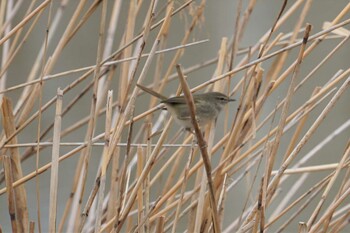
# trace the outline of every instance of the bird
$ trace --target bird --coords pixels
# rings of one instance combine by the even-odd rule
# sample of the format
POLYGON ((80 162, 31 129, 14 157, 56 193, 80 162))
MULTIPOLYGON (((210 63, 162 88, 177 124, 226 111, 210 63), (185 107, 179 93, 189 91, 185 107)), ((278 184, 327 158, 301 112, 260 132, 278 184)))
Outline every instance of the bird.
MULTIPOLYGON (((227 103, 235 101, 235 100, 222 93, 218 92, 209 92, 201 94, 192 94, 195 107, 195 113, 197 122, 200 127, 202 127, 206 125, 210 122, 216 119, 220 112, 227 103)), ((162 104, 164 104, 176 122, 187 130, 193 129, 193 127, 190 114, 190 110, 184 96, 180 96, 172 97, 168 98, 150 89, 139 84, 136 85, 144 91, 160 99, 162 104)))

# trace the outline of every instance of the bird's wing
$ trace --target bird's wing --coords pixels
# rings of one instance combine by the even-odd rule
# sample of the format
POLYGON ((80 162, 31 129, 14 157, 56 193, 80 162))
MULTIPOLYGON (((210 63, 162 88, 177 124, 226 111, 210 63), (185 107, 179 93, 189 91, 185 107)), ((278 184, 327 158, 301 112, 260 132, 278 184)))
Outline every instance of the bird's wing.
POLYGON ((161 103, 170 104, 186 104, 186 100, 182 97, 174 97, 164 100, 162 100, 161 103))
MULTIPOLYGON (((161 103, 170 104, 187 104, 186 101, 186 99, 182 96, 178 96, 174 97, 164 100, 161 101, 161 103)), ((195 103, 198 102, 194 97, 194 101, 195 103)))

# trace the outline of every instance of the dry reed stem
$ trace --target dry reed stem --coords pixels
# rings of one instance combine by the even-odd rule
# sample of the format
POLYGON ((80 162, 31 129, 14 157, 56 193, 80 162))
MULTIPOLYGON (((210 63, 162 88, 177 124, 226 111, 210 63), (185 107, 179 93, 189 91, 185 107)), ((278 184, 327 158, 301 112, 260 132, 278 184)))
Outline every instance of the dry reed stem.
MULTIPOLYGON (((156 68, 154 77, 152 82, 156 88, 156 91, 160 92, 159 91, 157 87, 158 86, 161 79, 162 73, 162 68, 164 65, 164 58, 165 54, 160 54, 157 58, 156 64, 155 66, 156 68)), ((165 48, 167 41, 170 28, 170 23, 166 24, 168 25, 165 25, 164 29, 161 36, 162 36, 161 41, 159 47, 161 49, 165 48)), ((153 108, 156 104, 157 99, 153 98, 150 100, 149 109, 153 108)), ((173 8, 174 3, 173 1, 169 1, 167 7, 167 11, 168 11, 173 8)), ((151 116, 149 116, 146 120, 146 122, 150 122, 151 120, 151 116)))
MULTIPOLYGON (((350 144, 348 144, 347 150, 344 154, 339 163, 334 173, 330 179, 323 193, 319 202, 311 216, 307 224, 309 230, 312 226, 316 220, 317 217, 320 212, 320 210, 324 203, 329 193, 335 182, 335 181, 339 175, 340 172, 345 163, 346 159, 347 160, 350 153, 350 144)), ((326 226, 325 226, 323 227, 328 227, 326 226)))
MULTIPOLYGON (((182 40, 181 39, 181 44, 183 44, 187 43, 188 40, 195 27, 199 22, 201 16, 202 16, 205 6, 205 2, 206 1, 202 0, 200 4, 197 8, 194 16, 190 25, 186 31, 185 30, 185 34, 182 40)), ((172 71, 172 70, 178 62, 178 61, 183 54, 183 50, 181 49, 182 50, 177 50, 175 55, 171 61, 166 72, 165 72, 163 80, 164 80, 160 85, 158 91, 161 92, 164 88, 167 81, 172 71)))
POLYGON ((106 169, 107 171, 108 162, 111 158, 107 158, 107 152, 109 148, 111 122, 112 117, 112 113, 113 91, 108 91, 107 99, 106 110, 105 139, 104 146, 102 157, 101 168, 100 189, 99 189, 97 209, 95 224, 95 232, 99 232, 101 226, 102 216, 102 211, 106 181, 106 169))
MULTIPOLYGON (((300 66, 304 57, 304 53, 305 49, 311 29, 311 25, 307 24, 306 27, 304 35, 303 43, 300 49, 297 60, 294 72, 288 88, 288 91, 286 97, 286 101, 285 101, 283 106, 279 124, 278 123, 277 130, 274 141, 272 145, 271 152, 271 168, 270 168, 268 173, 266 174, 271 174, 272 169, 272 165, 274 164, 275 157, 277 154, 277 150, 279 147, 280 142, 287 120, 288 112, 291 100, 291 98, 294 92, 294 88, 296 84, 296 78, 297 78, 299 74, 300 66)), ((269 200, 270 197, 267 196, 268 194, 266 193, 266 198, 269 200)), ((270 178, 267 178, 267 183, 269 182, 270 178)))
MULTIPOLYGON (((146 164, 144 169, 141 175, 141 177, 137 182, 125 206, 120 214, 120 217, 116 216, 108 222, 102 230, 110 226, 113 222, 118 221, 117 228, 119 231, 122 226, 125 220, 128 213, 132 207, 134 200, 136 196, 137 190, 143 180, 149 171, 153 162, 160 150, 160 146, 163 142, 160 138, 150 157, 146 164)), ((129 102, 125 110, 125 114, 124 116, 121 116, 119 125, 113 133, 112 139, 112 143, 116 143, 119 139, 121 131, 125 123, 126 119, 125 115, 126 115, 128 115, 128 111, 130 111, 130 106, 135 101, 135 97, 138 89, 135 89, 132 94, 131 99, 132 101, 129 102)), ((139 78, 137 82, 141 82, 145 75, 150 62, 154 56, 149 56, 139 78)), ((156 49, 159 43, 161 32, 160 34, 159 33, 155 42, 151 50, 151 54, 154 55, 156 49)), ((160 32, 163 31, 163 26, 168 24, 171 14, 170 9, 167 13, 166 18, 160 32)), ((169 128, 171 120, 169 121, 161 136, 164 141, 166 134, 166 128, 169 128)), ((111 149, 109 153, 114 152, 111 149)))
MULTIPOLYGON (((61 78, 64 76, 68 76, 77 73, 85 71, 94 71, 92 70, 96 68, 96 65, 90 65, 92 66, 87 66, 80 68, 69 70, 62 72, 54 74, 44 76, 44 77, 12 86, 0 91, 0 94, 2 94, 16 90, 22 88, 33 85, 40 82, 45 82, 54 79, 61 78)), ((170 48, 157 50, 155 54, 159 55, 160 58, 162 54, 165 53, 175 50, 186 48, 194 45, 198 45, 210 41, 207 39, 203 40, 201 40, 194 42, 188 43, 183 45, 175 46, 170 48)), ((102 63, 101 66, 105 67, 117 65, 117 64, 126 62, 137 59, 137 57, 135 56, 134 56, 126 58, 102 63)), ((192 72, 196 69, 201 68, 206 65, 212 64, 215 61, 211 60, 210 61, 206 62, 210 64, 203 63, 205 64, 200 65, 200 67, 193 67, 189 70, 192 72)), ((141 55, 141 58, 147 57, 151 54, 147 53, 146 53, 141 55)), ((170 75, 169 79, 173 80, 175 78, 174 75, 170 75)), ((102 81, 102 80, 105 76, 99 79, 102 81)), ((99 84, 99 86, 104 86, 103 84, 99 84)), ((108 86, 107 83, 106 86, 108 86)))
MULTIPOLYGON (((289 144, 285 154, 284 153, 283 161, 285 161, 293 149, 297 142, 298 137, 300 136, 308 118, 309 114, 310 113, 307 113, 300 119, 298 124, 292 137, 289 144)), ((320 91, 320 87, 316 87, 313 92, 312 95, 313 96, 316 94, 320 91)), ((307 106, 309 107, 305 109, 306 111, 306 113, 311 106, 307 106)))
MULTIPOLYGON (((111 15, 109 24, 106 35, 106 39, 103 54, 103 58, 109 57, 108 56, 108 54, 112 53, 112 48, 116 31, 118 25, 120 12, 121 10, 121 1, 119 0, 118 1, 114 1, 114 3, 111 15)), ((97 109, 100 109, 103 102, 104 97, 105 97, 107 92, 110 88, 110 84, 112 75, 115 72, 111 72, 111 74, 107 75, 105 75, 99 80, 97 93, 99 102, 97 104, 97 109)))
MULTIPOLYGON (((136 65, 132 71, 131 78, 132 79, 134 78, 138 62, 139 62, 140 56, 144 48, 145 42, 145 41, 147 38, 148 33, 150 24, 150 20, 149 19, 146 23, 144 30, 144 35, 143 42, 139 47, 138 54, 138 58, 136 64, 136 65)), ((112 145, 114 142, 115 144, 117 139, 116 138, 120 136, 120 132, 119 131, 119 135, 114 133, 114 134, 112 137, 112 145)), ((110 159, 111 154, 111 150, 113 154, 114 147, 112 149, 108 151, 108 156, 110 159)), ((128 103, 128 105, 127 107, 131 107, 132 110, 133 108, 133 103, 128 103)), ((152 53, 150 54, 154 55, 155 47, 157 46, 153 46, 152 53)), ((153 10, 153 3, 150 8, 149 7, 150 11, 153 10)), ((147 61, 146 64, 143 70, 147 70, 147 61)), ((91 197, 90 195, 91 200, 93 200, 94 196, 93 194, 91 197)), ((148 14, 150 15, 147 17, 152 17, 152 14, 148 14)), ((90 207, 87 206, 86 210, 88 210, 90 207)), ((97 190, 98 188, 98 186, 94 186, 96 187, 97 190)), ((125 117, 124 120, 122 117, 122 121, 124 121, 125 117)), ((123 170, 126 171, 126 168, 123 170)), ((149 61, 150 59, 146 60, 149 61)), ((132 81, 131 79, 130 84, 132 81)), ((151 58, 151 57, 152 56, 148 57, 151 58)), ((100 174, 97 175, 100 176, 100 174)), ((126 106, 122 107, 123 108, 126 106)), ((130 108, 129 109, 130 112, 130 108)))
POLYGON ((340 217, 334 221, 332 221, 331 225, 330 223, 331 228, 330 231, 335 232, 341 232, 342 229, 346 227, 347 223, 346 225, 346 220, 349 216, 349 213, 346 213, 348 214, 345 214, 341 217, 340 217))
POLYGON ((30 233, 34 233, 35 231, 35 222, 31 221, 30 222, 29 227, 29 231, 30 233))
POLYGON ((49 232, 56 232, 57 199, 58 185, 59 164, 58 160, 60 152, 60 143, 61 121, 61 116, 63 97, 63 93, 60 87, 57 91, 57 96, 56 111, 55 115, 53 139, 52 156, 52 160, 50 184, 50 201, 49 224, 49 232))
MULTIPOLYGON (((339 163, 331 163, 329 164, 322 165, 306 166, 306 167, 286 169, 287 170, 283 173, 286 175, 304 173, 320 172, 321 171, 333 170, 337 168, 339 165, 339 163)), ((342 169, 348 168, 349 167, 349 163, 345 164, 347 165, 343 165, 342 169)), ((272 174, 276 174, 278 172, 276 171, 272 171, 272 174)))
MULTIPOLYGON (((56 223, 57 201, 58 177, 58 164, 60 140, 62 111, 62 102, 63 96, 62 90, 58 87, 57 93, 56 114, 54 123, 56 127, 54 127, 54 145, 52 148, 52 164, 53 164, 50 183, 50 201, 49 224, 49 232, 56 232, 56 223)), ((49 35, 49 30, 50 30, 52 7, 52 1, 50 4, 47 24, 47 28, 43 48, 43 54, 41 64, 41 73, 40 77, 41 81, 39 84, 39 109, 37 131, 37 135, 36 139, 38 143, 40 143, 40 138, 42 123, 42 113, 40 110, 42 105, 43 85, 42 79, 45 67, 50 62, 49 58, 46 64, 49 35)), ((38 229, 39 233, 42 233, 41 218, 40 195, 39 177, 37 174, 36 179, 36 189, 37 207, 38 229)), ((39 165, 39 144, 36 144, 36 173, 38 173, 39 165)), ((38 19, 39 13, 37 17, 38 19)))
MULTIPOLYGON (((104 60, 107 61, 111 59, 114 58, 132 44, 136 42, 138 40, 144 35, 141 33, 128 42, 120 48, 106 59, 104 60)), ((171 17, 190 5, 194 0, 189 0, 172 12, 171 13, 171 17)), ((160 25, 161 25, 166 21, 166 17, 163 18, 163 19, 152 25, 150 29, 152 30, 156 28, 160 25)))
MULTIPOLYGON (((13 187, 14 189, 14 194, 16 210, 16 214, 18 226, 18 232, 28 232, 29 223, 28 214, 27 201, 27 197, 25 188, 24 184, 17 187, 13 187)), ((6 138, 13 134, 15 131, 15 123, 11 101, 5 97, 3 97, 1 106, 2 122, 3 128, 5 132, 6 138)), ((9 152, 11 155, 11 166, 13 183, 19 180, 23 177, 22 167, 20 161, 20 154, 18 148, 10 148, 9 152)), ((17 143, 17 138, 13 137, 8 143, 17 143)))
MULTIPOLYGON (((11 47, 8 52, 8 55, 6 55, 7 51, 6 47, 9 42, 10 41, 6 41, 4 44, 4 57, 6 57, 6 61, 3 62, 1 72, 0 70, 0 75, 2 78, 2 82, 6 84, 7 75, 6 75, 8 70, 14 59, 28 38, 35 27, 43 11, 41 11, 35 16, 34 21, 30 26, 30 27, 25 35, 18 45, 17 46, 17 41, 18 41, 23 30, 23 28, 20 28, 16 33, 16 35, 12 42, 11 47)), ((31 7, 29 7, 27 11, 27 13, 31 12, 31 7)), ((33 7, 33 3, 31 6, 33 7)))
MULTIPOLYGON (((4 148, 25 147, 31 147, 36 145, 39 144, 39 146, 46 146, 48 147, 53 145, 53 142, 42 142, 38 143, 22 143, 7 145, 4 146, 4 148)), ((80 146, 86 144, 86 142, 61 142, 60 145, 61 146, 71 147, 72 146, 80 146)), ((175 144, 177 143, 172 144, 166 143, 168 144, 164 144, 163 147, 174 147, 178 148, 185 147, 191 147, 191 144, 175 144)), ((149 146, 145 143, 130 143, 130 147, 146 147, 149 146)), ((104 146, 104 143, 100 142, 96 142, 91 145, 95 146, 104 146)), ((118 143, 117 146, 120 147, 124 147, 128 146, 127 143, 118 143)), ((153 147, 157 144, 152 143, 150 146, 153 147)))
MULTIPOLYGON (((253 85, 252 80, 254 80, 255 71, 256 71, 258 67, 258 63, 252 67, 252 70, 250 80, 247 87, 247 92, 241 95, 246 97, 243 103, 243 98, 241 97, 240 105, 243 104, 243 111, 239 112, 236 116, 235 121, 235 125, 229 137, 228 142, 228 146, 226 146, 222 156, 221 160, 225 159, 234 146, 241 142, 237 141, 238 137, 238 132, 242 130, 241 126, 244 121, 244 116, 243 112, 250 107, 248 103, 253 97, 253 85)), ((262 47, 257 57, 260 58, 264 55, 267 44, 272 34, 276 28, 279 21, 286 6, 287 1, 284 1, 278 16, 273 25, 270 31, 266 36, 263 42, 262 47)), ((222 174, 220 170, 215 178, 215 186, 218 186, 222 181, 222 174)), ((255 88, 256 93, 255 97, 259 91, 259 86, 255 88)), ((252 116, 255 116, 254 111, 252 116)), ((241 110, 241 107, 237 108, 241 110)), ((252 104, 255 106, 255 103, 252 104)), ((253 122, 254 125, 254 119, 253 122)), ((244 81, 245 83, 245 78, 244 81)))
POLYGON ((192 161, 192 160, 194 153, 194 149, 192 146, 191 150, 189 158, 188 156, 188 161, 187 161, 184 173, 184 181, 181 188, 180 193, 180 195, 178 203, 175 214, 174 222, 172 223, 173 225, 172 232, 175 233, 176 231, 177 223, 178 223, 181 206, 183 199, 187 183, 188 175, 189 168, 192 161))
POLYGON ((177 70, 183 91, 186 98, 186 102, 190 110, 191 121, 195 131, 198 142, 199 148, 200 149, 207 177, 208 184, 209 190, 209 196, 211 207, 213 226, 214 232, 221 232, 218 217, 217 208, 217 204, 215 198, 215 193, 213 181, 211 174, 212 171, 211 166, 210 158, 208 154, 207 148, 207 144, 204 140, 203 136, 196 119, 194 102, 187 83, 183 75, 180 65, 176 65, 177 70))
MULTIPOLYGON (((138 212, 138 225, 141 225, 141 223, 144 217, 143 212, 144 208, 143 199, 143 188, 141 185, 138 190, 137 196, 138 212)), ((141 175, 143 167, 144 162, 143 161, 143 157, 142 148, 140 147, 138 148, 137 159, 138 159, 137 166, 137 175, 138 177, 141 175)), ((141 228, 139 233, 143 233, 144 232, 143 228, 141 228)))
MULTIPOLYGON (((226 172, 233 167, 239 162, 246 157, 252 152, 255 150, 265 142, 268 138, 269 137, 265 136, 252 146, 244 153, 239 157, 234 160, 231 164, 227 165, 223 171, 224 172, 226 172)), ((328 85, 324 88, 317 94, 314 96, 301 107, 293 113, 287 118, 287 122, 289 122, 302 111, 310 104, 318 98, 322 94, 326 91, 328 91, 331 87, 332 89, 332 84, 328 85)), ((346 77, 345 75, 342 75, 338 77, 337 81, 339 81, 346 77)), ((272 130, 272 131, 274 135, 277 130, 277 127, 272 130)), ((230 156, 234 154, 232 152, 230 156)), ((308 112, 304 112, 304 114, 306 113, 308 112)), ((333 84, 335 83, 333 82, 332 82, 333 84)))
MULTIPOLYGON (((207 196, 206 194, 207 178, 204 174, 205 167, 197 175, 197 179, 200 179, 200 190, 198 196, 198 201, 196 213, 196 218, 194 224, 195 226, 193 231, 198 232, 203 226, 207 227, 203 231, 208 231, 211 226, 205 223, 209 221, 210 215, 207 210, 207 206, 209 205, 207 196)), ((226 59, 227 47, 227 38, 223 37, 220 48, 218 52, 218 63, 215 72, 216 76, 223 73, 224 65, 226 59)), ((215 123, 211 122, 206 128, 205 132, 206 138, 205 138, 207 145, 207 151, 211 151, 214 143, 215 129, 215 123)), ((214 91, 225 92, 224 87, 226 81, 222 80, 219 82, 215 83, 211 89, 214 91)), ((219 217, 217 221, 220 221, 219 217)), ((226 114, 227 119, 228 114, 226 114)))
MULTIPOLYGON (((342 195, 334 202, 328 208, 324 214, 319 220, 310 230, 310 232, 314 232, 325 223, 327 223, 327 221, 333 214, 335 210, 341 203, 349 194, 349 189, 346 189, 342 195)), ((350 150, 349 147, 348 147, 346 152, 344 153, 349 154, 350 150)))
POLYGON ((41 4, 27 16, 19 23, 8 33, 0 39, 0 46, 6 41, 15 33, 20 29, 33 17, 39 12, 43 10, 51 1, 49 0, 47 0, 41 4))
POLYGON ((221 229, 223 226, 224 212, 225 208, 224 204, 227 197, 227 179, 228 175, 226 174, 224 178, 223 183, 221 190, 221 192, 218 199, 219 218, 221 221, 221 229))
POLYGON ((237 5, 236 14, 235 25, 233 34, 233 38, 232 42, 231 51, 229 59, 229 65, 228 70, 232 70, 237 55, 238 49, 239 39, 239 35, 243 35, 244 34, 239 31, 244 29, 241 27, 240 29, 240 23, 247 21, 248 20, 244 20, 240 21, 242 8, 242 0, 239 0, 238 4, 237 5))
MULTIPOLYGON (((94 71, 93 86, 93 91, 91 103, 89 120, 85 137, 85 141, 87 141, 87 145, 81 153, 81 156, 83 160, 83 164, 80 175, 82 177, 79 185, 82 185, 77 189, 81 189, 79 195, 80 195, 78 203, 78 208, 80 211, 80 208, 85 190, 86 180, 88 171, 88 167, 91 155, 92 145, 91 146, 95 128, 98 112, 97 106, 97 102, 98 94, 97 96, 98 86, 98 82, 101 68, 99 64, 100 64, 102 60, 104 42, 105 36, 106 20, 107 4, 106 0, 102 2, 101 15, 99 29, 99 35, 97 51, 96 62, 97 65, 94 71)), ((79 232, 81 232, 83 228, 86 218, 87 214, 84 210, 80 223, 79 232)))
MULTIPOLYGON (((159 180, 162 175, 171 164, 172 166, 172 168, 169 174, 169 177, 165 183, 164 188, 165 186, 164 192, 161 194, 164 195, 167 190, 171 187, 171 185, 175 178, 175 175, 177 171, 179 168, 181 160, 185 152, 185 148, 181 147, 180 147, 172 154, 175 156, 173 156, 166 161, 162 167, 154 176, 150 183, 151 183, 151 186, 155 184, 157 180, 159 180), (174 161, 175 159, 175 163, 174 161)), ((192 140, 191 137, 187 137, 184 142, 184 143, 188 143, 192 140)))
POLYGON ((13 180, 13 173, 11 167, 11 158, 7 155, 3 155, 2 157, 4 169, 5 171, 5 178, 7 190, 8 209, 11 221, 12 232, 17 233, 18 231, 18 227, 20 223, 18 222, 16 212, 16 203, 14 190, 12 186, 13 180))
MULTIPOLYGON (((130 41, 133 37, 136 18, 137 11, 136 8, 136 2, 130 2, 128 13, 128 18, 127 27, 125 30, 124 39, 126 42, 130 41)), ((121 91, 119 94, 119 99, 122 104, 125 100, 126 94, 129 76, 129 70, 130 64, 127 62, 122 64, 121 71, 121 77, 119 80, 119 86, 121 91)), ((131 55, 132 49, 131 45, 123 50, 123 56, 126 57, 130 57, 131 55)))
MULTIPOLYGON (((71 32, 73 28, 73 24, 75 23, 80 12, 86 1, 87 0, 82 0, 84 1, 80 1, 78 6, 68 25, 53 54, 45 65, 45 69, 44 67, 42 75, 44 76, 51 72, 59 56, 62 52, 63 48, 67 45, 68 41, 67 37, 68 37, 71 32)), ((37 98, 39 93, 39 89, 38 84, 37 84, 32 87, 32 92, 28 94, 27 98, 28 98, 27 102, 24 106, 19 116, 18 124, 20 125, 26 120, 24 120, 29 114, 32 109, 36 99, 37 98)))
POLYGON ((307 224, 304 222, 300 222, 299 224, 298 233, 307 233, 307 224))
POLYGON ((156 233, 163 233, 164 231, 164 222, 165 218, 164 216, 160 216, 158 219, 156 229, 156 233))
MULTIPOLYGON (((145 210, 145 216, 147 216, 145 219, 145 231, 146 233, 150 232, 150 225, 149 216, 151 215, 151 211, 154 209, 155 205, 154 204, 151 210, 150 197, 150 187, 151 189, 150 180, 150 176, 151 178, 150 172, 147 176, 147 177, 144 184, 144 190, 145 210)), ((152 140, 152 123, 148 123, 146 126, 145 135, 147 138, 147 147, 145 148, 146 150, 146 160, 149 160, 150 157, 152 152, 152 146, 151 148, 152 140)))
MULTIPOLYGON (((52 41, 53 35, 55 35, 58 24, 62 18, 62 13, 64 10, 65 3, 63 2, 62 2, 54 17, 52 21, 52 24, 47 26, 50 28, 50 34, 48 38, 47 36, 48 32, 46 33, 46 37, 45 39, 46 43, 43 43, 37 56, 34 63, 29 75, 27 78, 27 82, 34 79, 37 74, 38 76, 39 69, 45 59, 43 59, 44 51, 48 48, 46 48, 48 44, 52 41)), ((16 115, 25 102, 27 97, 29 93, 30 92, 29 87, 25 87, 25 88, 21 94, 21 97, 19 98, 15 109, 16 115)), ((29 14, 31 8, 34 7, 35 2, 33 0, 28 8, 27 14, 29 14)), ((43 75, 40 75, 40 79, 42 79, 43 75)), ((50 12, 52 8, 52 4, 50 7, 50 12)), ((26 40, 22 40, 23 44, 26 40)), ((39 233, 40 231, 40 224, 39 226, 39 233)), ((27 35, 30 32, 28 31, 27 35)))
POLYGON ((285 222, 285 223, 280 226, 278 230, 278 232, 283 232, 288 225, 303 211, 306 209, 311 202, 312 201, 315 199, 316 195, 319 195, 322 190, 321 188, 320 190, 318 190, 314 193, 307 199, 303 205, 302 205, 294 212, 292 214, 285 222))
MULTIPOLYGON (((299 124, 298 124, 294 134, 283 158, 283 161, 285 161, 295 146, 298 135, 301 134, 301 131, 304 126, 306 122, 307 116, 308 118, 309 113, 307 113, 300 119, 299 124)), ((284 207, 289 200, 293 195, 297 189, 293 189, 293 187, 289 193, 288 193, 286 197, 277 207, 274 212, 277 213, 284 209, 284 207)), ((312 96, 316 94, 319 92, 319 88, 316 88, 313 93, 312 96)), ((294 187, 303 179, 299 179, 299 182, 297 182, 293 185, 294 187)), ((273 173, 272 171, 271 174, 273 173)))
MULTIPOLYGON (((132 192, 129 197, 129 201, 125 204, 124 210, 121 214, 119 222, 121 225, 125 219, 127 214, 130 210, 132 206, 132 204, 136 195, 136 191, 145 177, 148 173, 153 163, 156 156, 159 152, 160 148, 160 146, 165 138, 167 129, 170 127, 171 122, 170 119, 167 123, 161 136, 156 147, 153 151, 142 172, 139 179, 138 179, 132 192)), ((102 230, 102 231, 106 228, 116 220, 115 217, 108 222, 102 230)))
MULTIPOLYGON (((326 107, 314 123, 295 148, 289 156, 288 158, 282 165, 275 177, 271 181, 269 185, 269 189, 271 190, 271 187, 277 183, 281 175, 300 150, 303 145, 304 145, 321 122, 325 117, 329 111, 334 105, 335 103, 343 93, 348 87, 350 83, 350 78, 348 78, 333 97, 326 107)), ((318 222, 311 230, 316 229, 321 223, 321 218, 318 222)), ((337 203, 339 206, 339 201, 337 203)))
POLYGON ((205 214, 205 208, 208 207, 204 204, 208 204, 207 199, 205 199, 206 195, 207 183, 207 179, 205 175, 204 176, 205 170, 205 168, 200 168, 202 169, 198 169, 196 176, 197 179, 196 186, 199 187, 199 192, 197 195, 197 200, 196 198, 197 204, 196 209, 195 220, 193 223, 194 227, 190 226, 195 230, 192 231, 196 232, 200 231, 201 227, 202 229, 204 224, 205 227, 206 222, 210 216, 211 215, 205 214))
POLYGON ((350 38, 350 35, 346 36, 331 52, 327 54, 324 58, 303 80, 297 85, 295 89, 297 90, 316 72, 321 66, 325 64, 326 61, 333 56, 336 51, 350 38))
MULTIPOLYGON (((301 45, 303 41, 299 41, 269 54, 261 57, 255 60, 225 73, 199 85, 191 90, 192 91, 194 92, 199 90, 224 78, 227 76, 232 76, 232 75, 248 68, 262 62, 288 50, 292 49, 301 45)), ((350 19, 346 20, 343 21, 343 22, 336 24, 329 28, 319 32, 309 37, 309 41, 316 40, 317 40, 317 42, 312 48, 322 41, 318 37, 323 37, 328 33, 334 30, 350 23, 350 19)), ((312 47, 310 46, 309 50, 312 47)))
MULTIPOLYGON (((279 213, 278 215, 269 220, 267 224, 266 223, 266 227, 268 227, 273 224, 279 219, 286 213, 294 207, 299 203, 305 198, 310 195, 311 195, 309 199, 309 200, 313 200, 321 191, 324 188, 331 176, 329 175, 313 186, 303 194, 299 196, 299 197, 280 212, 279 213)), ((309 201, 306 201, 304 205, 306 204, 307 206, 308 202, 309 201)), ((305 207, 300 207, 303 208, 305 207)))
MULTIPOLYGON (((276 176, 271 181, 269 185, 268 193, 269 193, 273 190, 274 190, 283 172, 294 158, 297 154, 298 152, 318 126, 335 102, 346 88, 347 85, 346 85, 348 81, 345 81, 345 82, 339 90, 335 95, 327 106, 323 111, 316 121, 311 127, 308 132, 299 143, 295 148, 288 158, 283 164, 279 170, 276 176)), ((249 220, 252 216, 251 214, 247 217, 246 221, 250 221, 249 220)))
MULTIPOLYGON (((299 17, 299 19, 296 23, 291 36, 288 42, 288 44, 290 44, 294 43, 296 39, 306 17, 308 12, 309 12, 311 6, 312 0, 307 0, 305 3, 305 5, 299 17)), ((276 80, 278 76, 278 75, 282 69, 285 62, 289 53, 289 51, 284 52, 286 53, 281 54, 281 55, 278 60, 278 62, 274 67, 273 65, 274 69, 273 74, 271 74, 271 78, 272 80, 276 80)))

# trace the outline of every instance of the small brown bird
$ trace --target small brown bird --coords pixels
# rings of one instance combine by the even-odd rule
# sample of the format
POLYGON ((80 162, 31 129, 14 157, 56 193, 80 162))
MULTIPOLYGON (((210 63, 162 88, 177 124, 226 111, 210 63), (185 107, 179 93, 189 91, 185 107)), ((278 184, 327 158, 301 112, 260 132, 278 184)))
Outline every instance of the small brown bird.
MULTIPOLYGON (((193 94, 193 98, 196 112, 195 112, 198 124, 201 127, 216 119, 222 109, 226 104, 236 100, 230 98, 224 94, 217 92, 210 92, 202 94, 193 94)), ((163 103, 171 114, 177 123, 187 129, 192 129, 192 124, 190 115, 190 111, 187 104, 184 96, 180 96, 168 98, 152 90, 141 85, 137 84, 138 87, 148 93, 162 100, 161 103, 163 103)))

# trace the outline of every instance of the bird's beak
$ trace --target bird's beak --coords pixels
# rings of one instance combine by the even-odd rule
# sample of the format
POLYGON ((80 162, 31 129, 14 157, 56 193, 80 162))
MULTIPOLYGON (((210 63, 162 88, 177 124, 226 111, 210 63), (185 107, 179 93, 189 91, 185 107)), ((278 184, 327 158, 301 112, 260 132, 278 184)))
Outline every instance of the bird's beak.
POLYGON ((232 102, 237 100, 236 99, 232 99, 230 98, 229 97, 228 102, 232 102))

